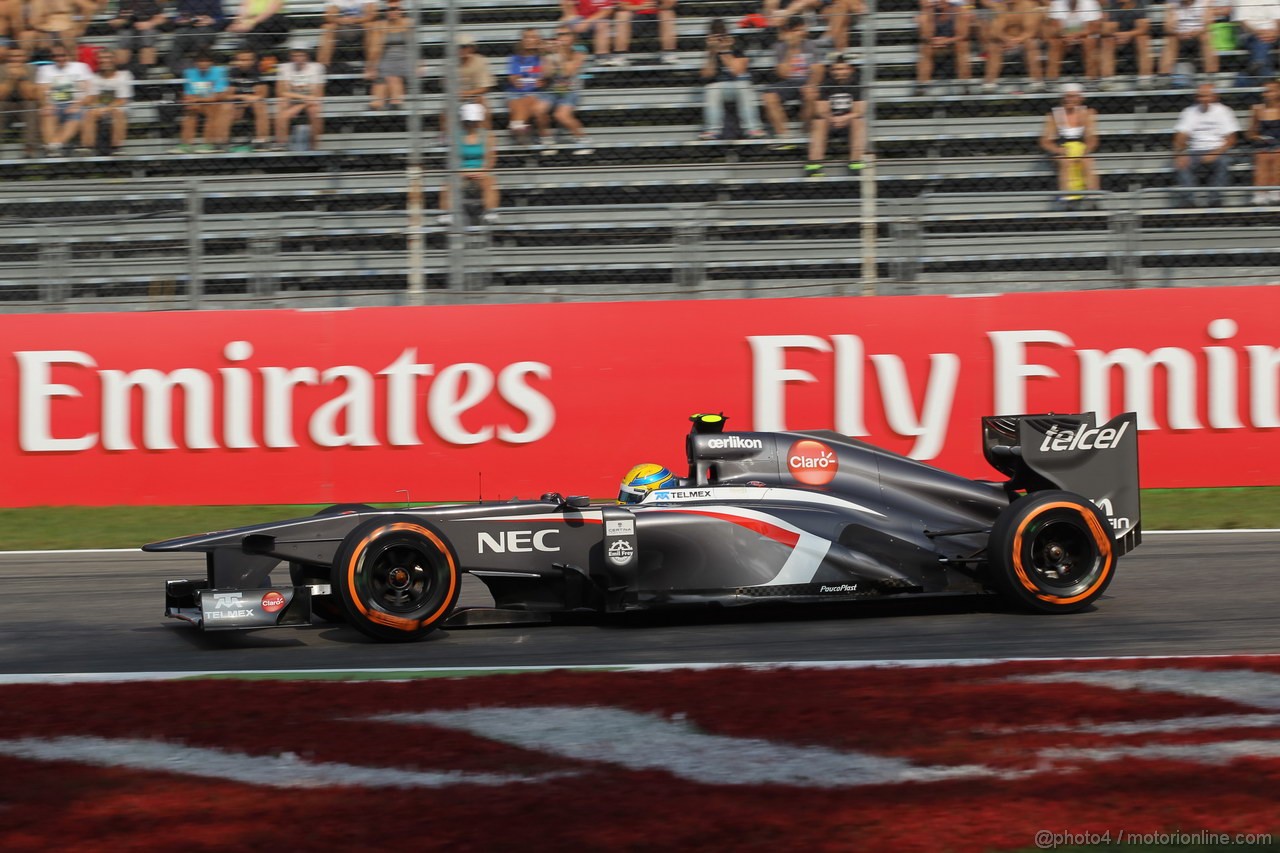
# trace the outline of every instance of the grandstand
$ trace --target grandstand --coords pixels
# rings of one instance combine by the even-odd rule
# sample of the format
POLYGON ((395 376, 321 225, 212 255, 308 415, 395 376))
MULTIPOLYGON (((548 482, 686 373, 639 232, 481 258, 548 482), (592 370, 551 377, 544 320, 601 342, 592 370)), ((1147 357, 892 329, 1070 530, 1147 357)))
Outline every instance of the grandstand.
MULTIPOLYGON (((813 180, 802 175, 803 150, 775 151, 773 141, 699 141, 702 93, 697 81, 707 23, 714 16, 736 21, 757 5, 739 0, 681 0, 678 65, 659 64, 656 41, 635 41, 629 68, 592 67, 580 112, 595 145, 592 157, 575 157, 565 148, 548 157, 499 137, 500 222, 450 235, 435 217, 446 154, 438 135, 445 30, 438 6, 425 10, 418 36, 427 69, 421 108, 427 189, 420 218, 408 210, 407 113, 370 111, 360 56, 344 53, 331 71, 323 150, 174 155, 173 107, 179 81, 153 78, 139 83, 125 151, 113 157, 20 158, 20 138, 12 130, 0 152, 0 293, 6 310, 301 304, 396 304, 420 298, 407 291, 414 235, 420 235, 428 301, 457 301, 941 292, 1054 287, 1100 287, 1271 281, 1280 262, 1280 209, 1250 206, 1251 162, 1238 157, 1224 208, 1172 207, 1169 141, 1177 112, 1192 101, 1189 90, 1164 88, 1089 93, 1100 119, 1102 188, 1093 210, 1056 210, 1055 179, 1035 142, 1056 93, 964 94, 939 67, 942 94, 916 96, 914 2, 889 0, 860 26, 874 26, 874 170, 813 180), (874 210, 874 227, 863 228, 865 209, 874 210)), ((475 37, 497 75, 522 26, 553 27, 559 6, 547 0, 459 1, 463 32, 475 37)), ((291 2, 292 43, 316 45, 322 2, 291 2)), ((1259 89, 1229 87, 1242 58, 1225 56, 1221 98, 1244 120, 1259 89)), ((770 57, 764 44, 749 42, 753 68, 762 80, 770 57)), ((111 39, 100 22, 86 39, 106 46, 111 39)), ((234 37, 224 33, 217 49, 229 52, 234 37)))

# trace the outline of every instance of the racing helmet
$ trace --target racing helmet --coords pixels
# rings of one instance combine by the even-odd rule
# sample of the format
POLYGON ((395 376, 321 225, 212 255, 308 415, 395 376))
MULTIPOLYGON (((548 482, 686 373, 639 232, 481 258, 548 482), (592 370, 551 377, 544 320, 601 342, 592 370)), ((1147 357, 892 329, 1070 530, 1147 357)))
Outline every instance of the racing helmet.
POLYGON ((642 463, 629 470, 622 481, 618 502, 625 504, 639 503, 649 493, 656 490, 675 487, 678 483, 677 479, 667 468, 655 463, 642 463))

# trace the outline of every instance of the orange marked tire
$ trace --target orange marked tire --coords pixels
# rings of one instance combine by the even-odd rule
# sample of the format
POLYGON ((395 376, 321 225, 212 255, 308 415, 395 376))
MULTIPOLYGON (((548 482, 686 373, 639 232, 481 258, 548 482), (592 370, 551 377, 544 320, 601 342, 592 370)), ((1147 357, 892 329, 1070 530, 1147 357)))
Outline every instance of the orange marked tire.
POLYGON ((1014 501, 998 518, 990 534, 987 552, 990 584, 1013 603, 1025 609, 1049 613, 1077 612, 1086 608, 1104 592, 1114 576, 1117 561, 1109 524, 1104 514, 1091 502, 1079 495, 1063 491, 1046 491, 1031 494, 1014 501))
POLYGON ((451 613, 461 590, 461 574, 456 556, 444 538, 430 525, 413 516, 399 515, 371 519, 352 530, 339 546, 332 569, 331 584, 349 623, 366 635, 381 641, 400 642, 416 640, 428 634, 451 613))

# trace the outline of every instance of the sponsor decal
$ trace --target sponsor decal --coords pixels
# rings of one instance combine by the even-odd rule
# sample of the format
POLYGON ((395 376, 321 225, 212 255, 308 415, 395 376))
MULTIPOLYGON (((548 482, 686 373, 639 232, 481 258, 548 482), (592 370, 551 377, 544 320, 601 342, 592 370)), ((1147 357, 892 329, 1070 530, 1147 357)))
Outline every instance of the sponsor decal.
POLYGON ((713 497, 713 491, 710 489, 680 489, 676 490, 660 490, 654 493, 656 501, 671 501, 704 499, 709 499, 713 497))
POLYGON ((221 609, 240 608, 242 601, 242 594, 238 592, 230 593, 214 593, 215 609, 221 609))
POLYGON ((799 482, 808 485, 825 485, 833 480, 838 470, 838 460, 834 451, 825 443, 810 439, 802 439, 794 442, 787 454, 788 469, 793 477, 799 482))
POLYGON ((1040 447, 1041 452, 1060 452, 1080 450, 1103 450, 1117 448, 1129 424, 1127 420, 1117 428, 1100 428, 1076 430, 1060 430, 1056 425, 1049 428, 1040 447))
POLYGON ((255 610, 251 608, 225 611, 216 610, 205 613, 204 615, 206 619, 211 621, 218 620, 233 620, 252 617, 255 615, 255 610))
POLYGON ((1121 534, 1126 532, 1133 527, 1133 522, 1129 517, 1118 516, 1114 514, 1114 509, 1111 500, 1107 498, 1103 498, 1094 502, 1107 517, 1117 534, 1121 534))
POLYGON ((266 592, 262 597, 261 604, 262 609, 269 613, 275 613, 284 607, 286 603, 286 599, 281 593, 274 591, 266 592))
POLYGON ((763 450, 763 443, 762 439, 745 438, 735 435, 730 435, 720 438, 712 438, 708 440, 707 445, 709 449, 728 449, 763 450))
POLYGON ((633 519, 620 519, 616 520, 606 520, 605 525, 605 536, 627 536, 634 535, 635 531, 635 524, 633 519))
POLYGON ((820 585, 819 593, 852 593, 858 591, 858 584, 841 584, 839 585, 820 585))
POLYGON ((503 530, 493 534, 482 531, 478 533, 478 552, 483 555, 487 551, 494 553, 506 553, 557 552, 561 550, 558 545, 550 541, 551 537, 559 535, 560 531, 555 529, 545 529, 540 531, 518 530, 503 530))
POLYGON ((618 539, 611 543, 607 551, 607 557, 613 564, 621 566, 630 563, 634 554, 634 549, 629 541, 622 539, 618 539))

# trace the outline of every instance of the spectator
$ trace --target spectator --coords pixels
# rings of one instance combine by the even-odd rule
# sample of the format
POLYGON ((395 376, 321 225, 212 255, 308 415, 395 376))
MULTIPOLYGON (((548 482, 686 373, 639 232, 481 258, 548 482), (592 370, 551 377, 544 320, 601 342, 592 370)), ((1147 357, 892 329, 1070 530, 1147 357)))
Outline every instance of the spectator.
POLYGON ((1280 0, 1237 0, 1233 17, 1239 27, 1239 44, 1249 53, 1248 76, 1255 79, 1268 80, 1276 76, 1272 53, 1276 47, 1278 32, 1280 28, 1280 0))
POLYGON ((995 16, 987 28, 986 61, 983 90, 990 93, 997 91, 1003 64, 1006 59, 1022 58, 1028 75, 1028 90, 1041 92, 1044 88, 1041 49, 1039 37, 1042 27, 1042 10, 1036 0, 1011 0, 1008 4, 995 10, 995 16))
POLYGON ((228 77, 228 97, 227 136, 229 142, 235 128, 247 114, 252 113, 253 130, 250 144, 237 146, 238 150, 251 151, 256 147, 265 146, 268 142, 268 128, 269 124, 268 107, 269 88, 260 71, 257 56, 246 48, 235 53, 228 77))
POLYGON ((283 11, 285 4, 284 0, 241 0, 240 12, 227 28, 228 31, 243 35, 243 47, 253 51, 257 56, 264 56, 287 40, 290 29, 289 22, 283 11))
POLYGON ((35 69, 27 64, 25 52, 21 48, 11 46, 0 68, 0 139, 2 139, 7 128, 15 120, 23 123, 23 142, 25 155, 32 158, 39 153, 38 113, 40 98, 39 88, 36 83, 35 69))
POLYGON ((9 47, 18 41, 21 35, 22 23, 21 14, 22 0, 0 0, 0 64, 6 60, 9 47))
POLYGON ((963 0, 920 0, 920 12, 917 16, 917 24, 920 40, 917 67, 916 95, 928 94, 933 77, 936 56, 949 50, 953 51, 957 78, 967 93, 972 81, 970 66, 970 12, 963 0))
MULTIPOLYGON (((462 104, 474 103, 484 108, 482 120, 487 128, 492 124, 485 93, 494 87, 494 79, 487 60, 479 53, 477 43, 474 37, 464 34, 457 37, 460 67, 458 76, 459 100, 462 104)), ((450 118, 445 112, 440 117, 440 139, 442 144, 447 144, 450 118)))
POLYGON ((1264 86, 1261 102, 1252 106, 1250 127, 1246 137, 1256 146, 1254 180, 1255 187, 1266 187, 1271 189, 1254 191, 1252 200, 1255 205, 1280 204, 1280 169, 1280 81, 1268 80, 1264 86))
POLYGON ((613 56, 624 60, 629 50, 634 27, 638 30, 637 38, 651 38, 653 32, 657 34, 661 51, 659 59, 663 64, 675 64, 680 61, 676 51, 677 44, 676 21, 676 0, 617 0, 615 16, 616 24, 616 39, 613 56))
POLYGON ((1050 82, 1059 80, 1062 60, 1068 51, 1078 48, 1081 56, 1083 76, 1096 81, 1099 75, 1098 58, 1098 43, 1102 33, 1103 15, 1098 0, 1052 0, 1049 6, 1048 19, 1045 24, 1045 37, 1048 47, 1046 77, 1050 82))
POLYGON ((290 124, 295 117, 305 113, 308 119, 310 131, 310 149, 318 148, 323 129, 323 115, 322 106, 326 81, 324 65, 311 61, 306 49, 296 48, 290 51, 290 61, 277 67, 277 111, 275 119, 276 143, 282 149, 287 142, 290 124))
POLYGON ((831 77, 820 88, 815 108, 816 115, 812 122, 807 164, 804 173, 809 177, 823 177, 828 136, 840 133, 848 135, 850 148, 849 171, 856 173, 862 169, 865 150, 865 105, 849 57, 838 54, 831 66, 831 77))
MULTIPOLYGON (((335 45, 346 47, 365 47, 367 40, 367 34, 378 16, 376 3, 371 0, 329 0, 325 10, 316 60, 327 69, 333 60, 335 45)), ((363 50, 366 57, 369 51, 363 50)))
MULTIPOLYGON (((1215 188, 1226 186, 1229 182, 1230 152, 1241 129, 1233 111, 1219 102, 1212 84, 1202 84, 1197 89, 1196 104, 1183 110, 1176 125, 1173 143, 1177 184, 1184 190, 1176 195, 1181 206, 1191 206, 1196 203, 1189 190, 1198 186, 1207 173, 1208 186, 1215 188)), ((1219 193, 1210 191, 1208 202, 1211 207, 1219 205, 1219 193)))
POLYGON ((94 74, 86 64, 71 60, 66 47, 57 42, 51 49, 52 62, 39 67, 36 80, 40 91, 42 133, 47 153, 58 156, 66 143, 75 138, 85 109, 92 97, 94 74))
MULTIPOLYGON (((473 185, 480 190, 484 211, 483 220, 490 224, 498 222, 496 210, 499 204, 499 195, 493 172, 496 161, 496 148, 491 131, 485 125, 486 116, 484 107, 476 103, 466 103, 461 106, 462 129, 457 135, 456 141, 459 146, 460 175, 464 182, 473 185)), ((441 187, 440 208, 446 212, 440 216, 441 225, 451 223, 449 186, 447 180, 441 187)))
POLYGON ((1172 74, 1183 44, 1199 44, 1204 72, 1212 74, 1218 71, 1218 57, 1213 45, 1209 28, 1213 15, 1213 9, 1207 0, 1172 0, 1166 6, 1164 25, 1164 42, 1160 58, 1160 73, 1167 76, 1172 74))
POLYGON ((1082 85, 1071 83, 1062 86, 1062 103, 1046 114, 1039 146, 1053 158, 1062 204, 1079 201, 1082 197, 1078 194, 1081 188, 1097 192, 1100 185, 1092 156, 1098 145, 1096 111, 1084 105, 1084 90, 1082 85))
POLYGON ((182 100, 184 107, 180 133, 180 144, 169 153, 186 154, 192 152, 198 125, 202 125, 204 142, 198 150, 202 154, 216 151, 225 141, 226 98, 229 86, 227 68, 216 64, 211 53, 203 52, 196 55, 194 65, 185 70, 182 100))
MULTIPOLYGON (((788 134, 785 104, 795 102, 800 103, 800 121, 802 127, 807 127, 811 116, 817 87, 822 81, 824 68, 819 50, 815 42, 807 38, 807 28, 803 18, 796 16, 789 19, 775 50, 775 73, 778 80, 764 90, 763 99, 766 114, 778 139, 784 139, 788 134)), ((794 147, 786 143, 778 143, 781 148, 794 147)))
POLYGON ((412 22, 404 12, 401 0, 388 0, 385 17, 371 25, 365 76, 373 82, 371 93, 371 109, 381 110, 388 101, 393 109, 403 107, 407 79, 414 71, 409 51, 410 39, 414 37, 412 22))
POLYGON ((585 57, 585 49, 575 43, 575 34, 567 27, 560 27, 551 49, 544 57, 542 67, 544 84, 540 93, 536 116, 544 153, 550 152, 550 118, 554 120, 574 137, 576 147, 573 153, 578 156, 587 156, 595 152, 576 115, 576 109, 582 86, 581 70, 585 57))
POLYGON ((977 0, 971 12, 971 18, 973 27, 972 34, 979 47, 984 49, 991 39, 991 27, 998 16, 1007 11, 1010 7, 1009 0, 977 0))
POLYGON ((1107 9, 1102 31, 1100 61, 1101 89, 1110 90, 1117 88, 1116 65, 1117 52, 1122 51, 1133 54, 1138 74, 1137 85, 1144 90, 1153 86, 1153 55, 1151 49, 1150 22, 1144 9, 1137 6, 1134 0, 1111 0, 1111 4, 1107 9))
POLYGON ((177 0, 176 10, 169 22, 173 32, 169 54, 165 62, 174 76, 181 77, 186 69, 188 57, 212 50, 218 34, 228 25, 221 0, 177 0))
POLYGON ((515 52, 508 60, 505 93, 511 135, 517 144, 528 144, 533 137, 532 125, 540 100, 538 95, 543 85, 542 68, 542 40, 537 28, 528 28, 523 31, 515 52))
POLYGON ((848 48, 851 21, 865 12, 865 0, 793 0, 785 6, 777 0, 764 0, 762 12, 771 27, 780 30, 791 17, 814 11, 826 22, 826 29, 822 37, 826 45, 842 52, 848 48))
POLYGON ((615 0, 561 0, 562 14, 560 24, 569 26, 577 35, 591 33, 594 53, 602 65, 615 66, 625 66, 628 60, 623 56, 613 57, 610 53, 611 38, 610 21, 615 13, 615 0))
POLYGON ((126 69, 136 56, 139 77, 144 79, 157 62, 156 45, 161 25, 165 22, 166 16, 158 0, 118 0, 116 15, 107 22, 116 35, 115 62, 120 69, 126 69))
POLYGON ((80 21, 80 10, 74 0, 26 0, 29 31, 23 35, 27 49, 38 48, 47 49, 56 43, 62 45, 69 55, 74 55, 76 51, 76 41, 82 29, 80 21))
POLYGON ((484 120, 487 124, 491 119, 488 113, 486 93, 494 87, 494 79, 487 60, 478 52, 476 40, 471 36, 463 34, 457 38, 460 60, 459 83, 459 99, 465 103, 475 103, 484 108, 484 120))
POLYGON ((766 136, 761 124, 756 96, 750 73, 749 60, 728 31, 724 20, 716 18, 710 21, 706 55, 700 74, 701 79, 705 86, 703 114, 704 129, 698 138, 705 140, 716 140, 724 138, 724 103, 727 98, 735 103, 739 121, 748 138, 757 139, 766 136))
POLYGON ((95 94, 91 105, 85 110, 81 138, 81 147, 88 149, 98 148, 99 153, 116 154, 123 145, 127 136, 128 122, 127 108, 134 96, 134 78, 129 70, 116 67, 115 57, 109 52, 104 52, 99 61, 99 67, 94 82, 95 94), (96 145, 99 120, 111 122, 109 147, 105 152, 96 145))

